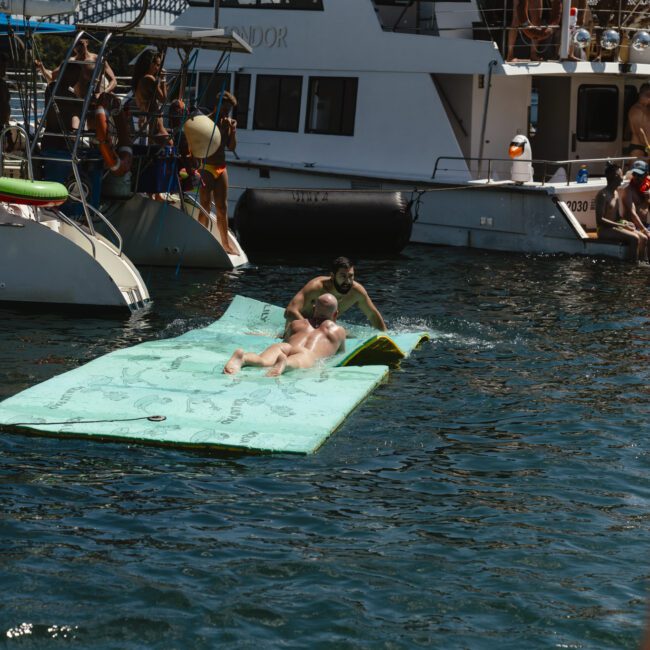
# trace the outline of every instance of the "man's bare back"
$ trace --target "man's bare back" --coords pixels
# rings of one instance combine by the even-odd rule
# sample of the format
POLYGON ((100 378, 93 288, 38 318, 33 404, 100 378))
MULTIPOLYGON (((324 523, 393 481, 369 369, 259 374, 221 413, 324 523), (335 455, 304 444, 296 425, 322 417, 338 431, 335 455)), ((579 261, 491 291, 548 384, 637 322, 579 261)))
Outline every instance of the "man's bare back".
POLYGON ((342 340, 340 334, 344 329, 331 320, 327 320, 314 326, 308 318, 291 322, 287 338, 285 335, 285 344, 300 352, 307 351, 316 359, 327 357, 336 353, 341 346, 342 340))

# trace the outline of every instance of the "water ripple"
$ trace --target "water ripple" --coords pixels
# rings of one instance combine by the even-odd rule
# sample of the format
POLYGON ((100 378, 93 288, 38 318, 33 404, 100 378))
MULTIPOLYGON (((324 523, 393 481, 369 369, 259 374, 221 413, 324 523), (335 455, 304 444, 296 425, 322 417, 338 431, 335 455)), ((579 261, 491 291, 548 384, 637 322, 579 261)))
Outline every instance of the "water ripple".
MULTIPOLYGON (((512 256, 411 246, 401 258, 360 262, 357 272, 392 328, 432 330, 433 339, 400 365, 316 455, 309 457, 234 457, 116 444, 4 435, 0 449, 0 578, 5 592, 0 629, 1 647, 40 647, 57 642, 96 648, 249 648, 255 644, 287 648, 637 648, 645 618, 650 488, 646 439, 650 326, 647 270, 610 261, 542 256, 512 256)), ((157 302, 145 315, 125 320, 80 319, 3 310, 0 362, 6 370, 0 396, 7 396, 117 348, 176 335, 214 321, 236 293, 284 305, 304 279, 322 271, 325 259, 298 265, 288 262, 255 265, 236 273, 148 270, 144 273, 157 302)))

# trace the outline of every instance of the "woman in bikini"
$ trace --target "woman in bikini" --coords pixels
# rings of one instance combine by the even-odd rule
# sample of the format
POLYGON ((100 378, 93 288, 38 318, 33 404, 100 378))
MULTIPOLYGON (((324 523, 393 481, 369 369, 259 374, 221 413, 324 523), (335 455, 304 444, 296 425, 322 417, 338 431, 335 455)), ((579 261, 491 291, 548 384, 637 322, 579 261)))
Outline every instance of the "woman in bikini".
MULTIPOLYGON (((237 254, 228 237, 228 208, 227 204, 228 186, 228 178, 225 154, 226 148, 232 151, 236 149, 236 121, 228 115, 237 105, 237 99, 230 93, 226 91, 217 96, 217 106, 220 112, 216 121, 221 137, 220 146, 213 154, 206 159, 201 174, 202 185, 199 191, 199 197, 202 208, 209 214, 211 209, 211 202, 214 201, 217 214, 217 224, 220 240, 225 251, 230 254, 237 254)), ((209 226, 207 217, 201 214, 198 219, 205 227, 209 226)))
POLYGON ((139 129, 145 126, 150 114, 154 115, 149 125, 148 134, 154 144, 171 144, 170 136, 163 123, 162 109, 167 99, 167 89, 165 79, 160 77, 162 61, 161 53, 150 49, 144 51, 139 57, 136 63, 132 80, 132 88, 134 100, 138 110, 142 113, 139 118, 139 129))

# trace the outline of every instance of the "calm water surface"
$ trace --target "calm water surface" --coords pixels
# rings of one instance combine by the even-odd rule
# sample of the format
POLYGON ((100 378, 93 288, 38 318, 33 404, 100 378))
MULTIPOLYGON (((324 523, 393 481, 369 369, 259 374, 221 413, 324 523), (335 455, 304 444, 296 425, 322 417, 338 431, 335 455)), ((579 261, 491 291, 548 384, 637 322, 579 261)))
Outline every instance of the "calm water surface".
MULTIPOLYGON (((0 439, 0 647, 184 648, 636 648, 644 626, 650 557, 650 489, 648 445, 648 385, 650 381, 650 270, 612 261, 503 255, 411 246, 398 259, 361 262, 358 273, 392 328, 431 327, 437 336, 398 368, 313 457, 238 457, 119 444, 63 440, 4 434, 0 439)), ((143 272, 156 303, 148 313, 122 321, 0 310, 0 398, 7 396, 117 348, 179 334, 217 319, 235 293, 284 305, 303 282, 321 269, 321 259, 306 264, 257 261, 256 267, 233 273, 159 269, 143 272)))

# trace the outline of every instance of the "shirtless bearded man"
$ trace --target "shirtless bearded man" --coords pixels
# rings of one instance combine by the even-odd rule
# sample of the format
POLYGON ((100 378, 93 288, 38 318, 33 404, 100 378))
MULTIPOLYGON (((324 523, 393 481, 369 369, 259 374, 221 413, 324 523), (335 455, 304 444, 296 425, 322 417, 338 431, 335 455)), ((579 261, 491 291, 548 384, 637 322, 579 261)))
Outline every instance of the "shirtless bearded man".
POLYGON ((307 283, 290 302, 285 311, 285 316, 288 328, 291 321, 308 317, 315 299, 325 293, 330 293, 337 299, 340 314, 357 305, 366 316, 373 327, 382 331, 387 330, 384 320, 372 301, 364 287, 360 283, 355 281, 355 270, 350 260, 344 257, 338 257, 332 264, 330 276, 318 276, 307 283))
POLYGON ((225 374, 236 374, 242 367, 250 365, 271 368, 266 376, 277 376, 283 373, 286 368, 311 368, 318 359, 330 357, 344 347, 346 335, 345 329, 335 323, 338 313, 338 303, 334 296, 326 293, 316 299, 311 318, 295 320, 290 324, 284 338, 284 342, 271 345, 260 354, 246 352, 241 348, 236 350, 223 369, 225 374))

